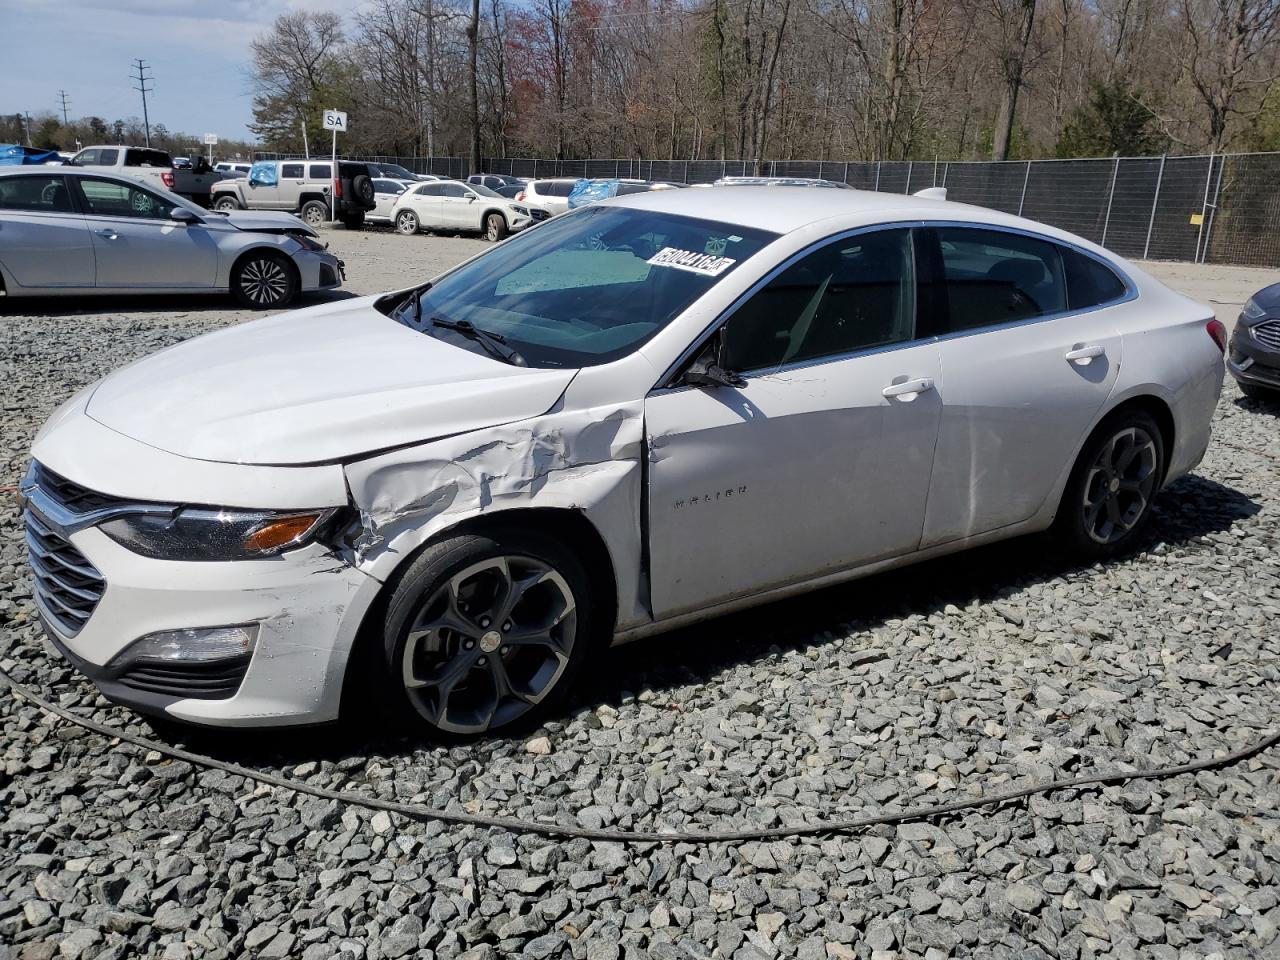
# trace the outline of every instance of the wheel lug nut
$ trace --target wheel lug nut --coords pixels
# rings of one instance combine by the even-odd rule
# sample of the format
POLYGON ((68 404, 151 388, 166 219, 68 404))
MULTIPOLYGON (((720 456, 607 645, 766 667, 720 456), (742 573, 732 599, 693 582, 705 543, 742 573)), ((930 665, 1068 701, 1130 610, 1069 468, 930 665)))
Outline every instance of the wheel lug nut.
POLYGON ((479 665, 483 666, 487 664, 487 657, 481 656, 478 661, 479 665))
POLYGON ((464 642, 464 648, 468 650, 472 649, 475 645, 473 641, 469 639, 464 642))
POLYGON ((490 618, 486 617, 481 617, 479 623, 481 627, 486 628, 490 625, 490 618))
POLYGON ((512 628, 512 621, 508 621, 503 624, 502 629, 505 632, 509 632, 512 628))

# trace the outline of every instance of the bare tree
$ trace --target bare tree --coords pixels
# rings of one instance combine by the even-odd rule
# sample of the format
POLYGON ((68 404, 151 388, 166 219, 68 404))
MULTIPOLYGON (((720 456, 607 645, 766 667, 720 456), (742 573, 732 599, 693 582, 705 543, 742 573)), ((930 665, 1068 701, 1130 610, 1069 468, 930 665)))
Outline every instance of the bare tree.
POLYGON ((994 123, 991 156, 993 160, 1004 160, 1008 158, 1019 95, 1023 86, 1025 62, 1035 20, 1037 0, 995 0, 990 6, 996 26, 998 46, 997 50, 998 72, 1003 84, 999 108, 994 123))

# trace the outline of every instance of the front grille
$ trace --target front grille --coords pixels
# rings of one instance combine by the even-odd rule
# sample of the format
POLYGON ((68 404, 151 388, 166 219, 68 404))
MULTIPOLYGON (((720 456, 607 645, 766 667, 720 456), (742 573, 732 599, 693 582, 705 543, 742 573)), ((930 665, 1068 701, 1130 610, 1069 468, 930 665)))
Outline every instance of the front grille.
POLYGON ((66 636, 73 637, 80 632, 101 599, 106 585, 101 574, 70 541, 54 531, 29 509, 25 515, 26 539, 30 564, 35 575, 35 594, 42 611, 66 636))
POLYGON ((530 216, 533 221, 541 221, 549 218, 550 215, 548 211, 537 208, 530 208, 530 216))
POLYGON ((34 466, 34 479, 37 486, 49 496, 71 511, 78 513, 86 513, 124 503, 122 499, 99 493, 83 487, 57 474, 37 462, 34 466))
POLYGON ((1253 336, 1267 348, 1280 350, 1280 320, 1269 319, 1252 327, 1253 336))
POLYGON ((212 700, 230 698, 237 692, 245 676, 250 660, 250 654, 202 664, 193 662, 173 663, 151 660, 138 660, 116 678, 116 682, 137 691, 183 698, 212 700))

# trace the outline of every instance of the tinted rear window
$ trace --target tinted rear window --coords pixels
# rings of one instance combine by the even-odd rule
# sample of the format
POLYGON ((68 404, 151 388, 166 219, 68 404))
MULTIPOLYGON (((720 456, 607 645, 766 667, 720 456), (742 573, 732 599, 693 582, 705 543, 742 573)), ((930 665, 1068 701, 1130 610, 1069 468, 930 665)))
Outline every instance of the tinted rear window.
POLYGON ((310 164, 308 171, 308 177, 311 179, 326 180, 330 178, 331 174, 331 168, 330 164, 310 164))
POLYGON ((1060 248, 1066 278, 1068 307, 1072 310, 1086 309, 1120 299, 1125 293, 1125 285, 1111 269, 1092 257, 1070 248, 1060 248))

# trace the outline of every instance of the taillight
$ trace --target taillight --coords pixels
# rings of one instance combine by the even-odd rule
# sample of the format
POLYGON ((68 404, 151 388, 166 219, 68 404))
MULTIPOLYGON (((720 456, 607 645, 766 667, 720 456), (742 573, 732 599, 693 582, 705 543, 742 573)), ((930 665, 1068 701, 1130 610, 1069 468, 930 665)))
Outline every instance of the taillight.
POLYGON ((1219 320, 1215 318, 1207 322, 1206 327, 1206 331, 1217 346, 1220 352, 1225 354, 1227 346, 1228 336, 1225 325, 1219 320))
POLYGON ((175 182, 174 174, 170 171, 161 171, 161 178, 164 185, 167 189, 173 189, 175 182))
POLYGON ((336 198, 341 198, 343 195, 342 186, 342 182, 340 178, 335 180, 334 194, 336 198))
POLYGON ((526 193, 522 190, 515 198, 517 202, 521 202, 525 201, 526 197, 526 193))

